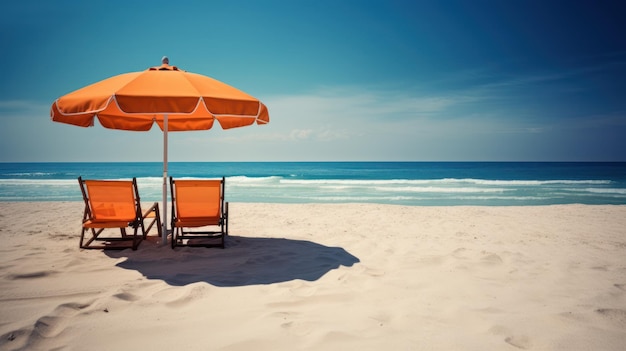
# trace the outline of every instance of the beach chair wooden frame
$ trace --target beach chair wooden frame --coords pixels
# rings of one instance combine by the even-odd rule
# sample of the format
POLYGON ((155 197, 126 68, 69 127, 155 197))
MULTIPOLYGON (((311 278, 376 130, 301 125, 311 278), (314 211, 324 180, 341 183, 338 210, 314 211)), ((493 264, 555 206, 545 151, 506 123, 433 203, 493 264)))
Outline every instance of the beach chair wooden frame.
POLYGON ((157 201, 142 214, 142 211, 136 178, 131 181, 119 180, 86 180, 79 177, 78 179, 85 204, 80 241, 80 248, 87 249, 123 249, 130 248, 135 251, 155 224, 160 237, 162 232, 159 208, 157 201), (106 229, 119 229, 121 236, 110 236, 109 231, 103 234, 106 229), (132 234, 127 233, 127 228, 132 228, 132 234), (86 237, 87 232, 91 233, 91 237, 86 237), (148 220, 148 225, 144 222, 148 220))
POLYGON ((225 188, 225 178, 217 179, 187 180, 175 180, 170 176, 170 185, 172 201, 172 226, 171 247, 184 246, 217 247, 224 248, 225 238, 228 234, 228 203, 224 200, 225 188))

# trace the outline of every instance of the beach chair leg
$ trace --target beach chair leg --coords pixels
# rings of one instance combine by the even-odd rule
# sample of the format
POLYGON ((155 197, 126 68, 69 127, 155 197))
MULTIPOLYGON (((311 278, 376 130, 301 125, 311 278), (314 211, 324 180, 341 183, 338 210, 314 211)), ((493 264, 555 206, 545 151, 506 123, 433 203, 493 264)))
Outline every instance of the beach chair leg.
POLYGON ((222 242, 221 247, 225 249, 225 239, 229 232, 228 231, 228 221, 229 207, 229 203, 227 202, 225 203, 224 214, 221 230, 222 230, 222 242))
POLYGON ((90 230, 87 228, 83 228, 81 235, 80 246, 80 248, 84 248, 88 249, 92 242, 97 239, 98 235, 104 230, 102 229, 101 229, 97 231, 93 228, 91 228, 91 231, 92 237, 88 239, 86 243, 84 243, 84 235, 87 230, 90 230))
POLYGON ((228 202, 227 202, 224 207, 224 225, 226 228, 226 235, 228 235, 228 202))
POLYGON ((84 237, 86 229, 87 228, 82 228, 81 233, 79 247, 82 248, 83 248, 84 237))
POLYGON ((176 239, 178 228, 172 228, 171 237, 170 239, 171 243, 171 247, 173 250, 176 246, 176 239))
POLYGON ((155 203, 154 211, 155 213, 155 222, 157 226, 158 236, 161 237, 162 237, 162 225, 158 203, 155 203))
MULTIPOLYGON (((144 238, 143 233, 140 237, 140 235, 137 235, 139 230, 139 226, 135 226, 132 241, 132 250, 135 251, 136 251, 139 245, 143 239, 144 238)), ((143 221, 141 221, 141 227, 142 231, 144 230, 143 225, 143 221)))

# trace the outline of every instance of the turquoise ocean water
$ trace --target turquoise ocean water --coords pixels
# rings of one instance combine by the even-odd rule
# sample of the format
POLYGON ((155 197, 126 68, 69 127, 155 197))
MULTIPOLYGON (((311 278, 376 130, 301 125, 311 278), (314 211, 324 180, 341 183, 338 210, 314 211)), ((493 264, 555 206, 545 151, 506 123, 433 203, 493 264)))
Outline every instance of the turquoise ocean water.
MULTIPOLYGON (((626 204, 626 163, 476 162, 220 162, 171 162, 169 166, 169 175, 178 178, 211 178, 226 177, 226 199, 231 202, 308 203, 372 203, 410 205, 486 205, 490 206, 568 204, 572 203, 593 204, 626 204)), ((162 164, 158 162, 138 163, 0 163, 0 201, 82 201, 77 176, 89 179, 127 179, 137 177, 142 201, 160 201, 162 196, 162 164)))

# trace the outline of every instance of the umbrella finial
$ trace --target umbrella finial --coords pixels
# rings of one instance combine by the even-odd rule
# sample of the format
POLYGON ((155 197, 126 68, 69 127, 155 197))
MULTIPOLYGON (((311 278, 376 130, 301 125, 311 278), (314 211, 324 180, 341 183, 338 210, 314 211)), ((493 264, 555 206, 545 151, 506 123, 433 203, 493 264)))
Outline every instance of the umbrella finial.
POLYGON ((161 62, 162 60, 162 64, 169 64, 169 58, 167 56, 163 56, 161 62))

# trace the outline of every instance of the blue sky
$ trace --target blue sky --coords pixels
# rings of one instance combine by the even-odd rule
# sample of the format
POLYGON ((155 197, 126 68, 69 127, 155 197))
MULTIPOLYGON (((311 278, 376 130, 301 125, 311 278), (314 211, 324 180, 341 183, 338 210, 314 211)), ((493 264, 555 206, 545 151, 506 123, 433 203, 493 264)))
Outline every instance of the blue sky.
POLYGON ((465 1, 268 0, 178 1, 42 1, 20 0, 4 5, 0 18, 0 47, 4 69, 0 79, 0 162, 63 161, 160 161, 162 157, 162 132, 155 126, 149 133, 108 130, 99 126, 83 128, 51 122, 48 108, 57 97, 110 76, 158 65, 163 54, 181 69, 214 77, 260 98, 270 109, 271 124, 224 131, 217 126, 208 131, 170 133, 169 161, 340 161, 344 160, 477 161, 626 161, 626 35, 626 1, 469 0, 465 1))

